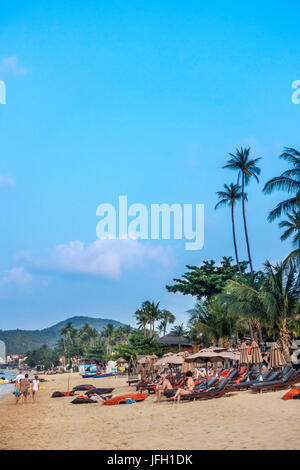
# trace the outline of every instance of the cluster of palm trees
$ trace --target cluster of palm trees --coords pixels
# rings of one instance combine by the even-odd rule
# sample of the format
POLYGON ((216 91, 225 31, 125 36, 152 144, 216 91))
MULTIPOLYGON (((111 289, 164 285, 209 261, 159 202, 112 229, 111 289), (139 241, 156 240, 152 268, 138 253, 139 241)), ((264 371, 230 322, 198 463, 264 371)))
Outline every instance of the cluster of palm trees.
POLYGON ((196 304, 194 308, 188 311, 190 315, 189 324, 189 334, 195 343, 201 343, 207 346, 211 344, 229 345, 230 340, 235 337, 237 344, 241 337, 250 332, 250 337, 262 344, 264 338, 274 341, 278 340, 287 359, 289 360, 289 348, 292 338, 300 335, 299 307, 300 287, 300 274, 294 263, 287 266, 282 264, 274 267, 267 261, 264 267, 264 272, 253 278, 239 276, 228 282, 223 292, 196 304))
POLYGON ((144 336, 153 336, 155 333, 155 323, 160 321, 157 329, 159 333, 166 335, 167 328, 168 324, 173 324, 175 321, 175 317, 169 310, 159 308, 159 303, 152 302, 148 301, 143 302, 140 309, 136 310, 135 315, 137 322, 137 327, 144 330, 144 336))
POLYGON ((102 331, 98 331, 97 329, 93 328, 87 323, 79 329, 74 328, 71 322, 69 322, 60 330, 61 338, 58 342, 57 347, 65 356, 70 357, 74 355, 89 354, 99 353, 101 350, 103 355, 110 355, 112 352, 112 348, 127 341, 132 329, 128 324, 121 327, 115 328, 112 324, 108 323, 102 331))
MULTIPOLYGON (((284 190, 293 195, 292 197, 281 202, 269 213, 268 220, 271 222, 283 215, 287 215, 288 220, 280 222, 279 228, 287 228, 280 240, 286 240, 293 235, 293 244, 295 248, 287 258, 286 262, 294 261, 299 262, 300 254, 300 152, 292 148, 286 148, 279 157, 289 163, 290 167, 279 176, 273 178, 266 183, 263 189, 264 194, 269 194, 276 190, 284 190)), ((261 158, 250 159, 250 148, 243 148, 237 149, 235 154, 230 154, 230 158, 227 163, 223 168, 227 168, 236 171, 238 175, 236 183, 225 184, 223 190, 216 192, 219 200, 214 209, 224 206, 230 206, 231 212, 233 239, 236 261, 241 274, 235 230, 235 222, 234 211, 237 201, 242 200, 242 209, 245 237, 251 274, 254 275, 246 218, 245 204, 247 201, 247 196, 245 189, 252 179, 259 183, 259 176, 261 171, 257 164, 261 158)))

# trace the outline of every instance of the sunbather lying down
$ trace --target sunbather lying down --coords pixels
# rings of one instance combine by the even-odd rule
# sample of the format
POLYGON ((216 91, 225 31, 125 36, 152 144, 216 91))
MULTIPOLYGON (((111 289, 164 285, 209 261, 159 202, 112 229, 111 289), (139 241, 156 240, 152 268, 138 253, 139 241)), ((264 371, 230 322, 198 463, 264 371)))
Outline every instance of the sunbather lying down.
POLYGON ((190 394, 194 392, 195 383, 192 377, 193 373, 190 371, 189 370, 186 374, 186 384, 184 388, 179 388, 176 393, 174 397, 170 398, 173 400, 177 400, 178 405, 179 403, 182 395, 186 395, 190 394))
POLYGON ((166 376, 167 375, 162 374, 161 376, 157 377, 159 380, 159 381, 155 388, 156 397, 156 401, 153 403, 160 403, 161 397, 161 396, 164 392, 166 389, 170 390, 174 389, 173 388, 169 380, 166 376))

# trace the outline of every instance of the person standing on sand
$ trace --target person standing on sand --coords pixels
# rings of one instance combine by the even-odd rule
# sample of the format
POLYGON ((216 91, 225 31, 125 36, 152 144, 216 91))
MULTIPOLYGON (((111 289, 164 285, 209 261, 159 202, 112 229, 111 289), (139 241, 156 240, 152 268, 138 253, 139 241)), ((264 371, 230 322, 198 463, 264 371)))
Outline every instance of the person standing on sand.
POLYGON ((19 391, 16 402, 17 404, 21 398, 25 403, 27 401, 28 393, 29 395, 29 390, 30 382, 28 378, 28 374, 25 374, 25 378, 20 381, 20 386, 19 391))
POLYGON ((17 376, 15 380, 15 387, 14 394, 16 398, 16 404, 18 401, 18 399, 20 391, 20 383, 25 377, 21 370, 20 370, 18 375, 17 376))
POLYGON ((21 370, 20 370, 18 375, 17 376, 15 380, 15 390, 19 390, 20 386, 20 381, 24 379, 25 377, 21 370))
POLYGON ((36 398, 36 395, 39 389, 39 385, 40 383, 38 379, 38 376, 35 376, 34 380, 32 382, 32 397, 34 402, 36 398))

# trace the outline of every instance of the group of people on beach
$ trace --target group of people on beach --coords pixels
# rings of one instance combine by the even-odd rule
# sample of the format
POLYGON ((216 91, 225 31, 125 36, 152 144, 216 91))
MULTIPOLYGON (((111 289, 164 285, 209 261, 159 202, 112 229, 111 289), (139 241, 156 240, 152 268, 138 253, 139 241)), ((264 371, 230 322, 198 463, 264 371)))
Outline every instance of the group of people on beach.
POLYGON ((30 385, 31 387, 31 393, 33 401, 37 400, 36 399, 36 396, 38 392, 40 383, 38 379, 38 376, 35 376, 31 384, 29 377, 29 376, 26 372, 24 376, 23 371, 19 371, 19 373, 16 378, 15 381, 15 388, 14 392, 16 399, 16 404, 24 402, 26 402, 28 397, 30 394, 30 385))
MULTIPOLYGON (((189 371, 185 374, 186 379, 184 388, 178 388, 176 393, 171 399, 180 403, 181 396, 185 394, 190 394, 194 390, 195 384, 193 376, 193 372, 189 371)), ((158 381, 155 390, 156 395, 156 399, 155 403, 160 403, 161 397, 165 390, 173 390, 172 384, 165 374, 162 374, 157 377, 158 381)))
MULTIPOLYGON (((181 395, 189 394, 194 391, 195 385, 195 380, 199 379, 213 376, 215 372, 213 368, 209 367, 206 371, 205 367, 199 368, 196 367, 193 372, 189 370, 185 375, 185 383, 183 388, 178 388, 175 395, 170 398, 180 404, 181 395)), ((155 403, 160 403, 161 397, 164 393, 165 390, 173 390, 172 384, 165 374, 162 373, 156 376, 157 384, 155 390, 156 395, 156 399, 155 403)), ((263 360, 260 366, 262 372, 269 370, 269 361, 270 353, 266 351, 262 351, 263 355, 263 360)), ((250 346, 247 345, 249 349, 248 351, 249 355, 251 353, 250 346)))

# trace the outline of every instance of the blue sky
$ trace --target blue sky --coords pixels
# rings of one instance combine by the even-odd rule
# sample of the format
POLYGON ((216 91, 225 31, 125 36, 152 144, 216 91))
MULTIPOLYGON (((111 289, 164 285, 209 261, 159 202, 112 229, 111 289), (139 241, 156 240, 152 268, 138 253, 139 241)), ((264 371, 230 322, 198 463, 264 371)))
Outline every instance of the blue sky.
MULTIPOLYGON (((195 299, 167 293, 164 286, 184 272, 186 264, 200 264, 203 259, 216 259, 233 254, 230 214, 226 209, 215 212, 216 192, 235 179, 234 173, 222 169, 230 152, 240 145, 250 145, 253 157, 262 156, 260 184, 249 185, 247 210, 250 241, 255 268, 259 270, 266 259, 273 261, 282 259, 291 249, 290 242, 281 243, 277 223, 267 224, 266 216, 284 194, 263 195, 261 191, 266 180, 284 171, 285 164, 277 159, 284 146, 300 147, 299 130, 300 107, 291 103, 292 81, 300 79, 298 14, 300 9, 294 2, 247 2, 216 2, 212 5, 194 1, 182 2, 109 1, 21 2, 13 1, 1 6, 0 27, 0 80, 6 81, 6 105, 0 105, 0 244, 0 328, 42 328, 73 315, 101 316, 134 324, 133 313, 143 300, 154 299, 176 314, 178 323, 187 320, 186 310, 193 305, 195 299), (104 248, 99 263, 116 261, 119 271, 112 276, 104 270, 93 270, 98 258, 94 255, 98 204, 105 202, 117 205, 118 195, 127 195, 129 203, 203 203, 205 207, 205 244, 202 250, 196 252, 184 250, 184 241, 140 241, 129 245, 119 241, 104 248), (61 256, 71 256, 69 268, 62 269, 61 256)), ((237 215, 239 254, 245 260, 246 253, 239 206, 237 215)))

